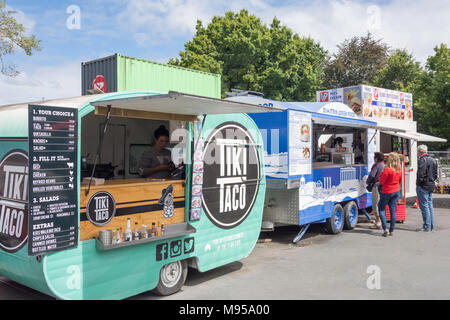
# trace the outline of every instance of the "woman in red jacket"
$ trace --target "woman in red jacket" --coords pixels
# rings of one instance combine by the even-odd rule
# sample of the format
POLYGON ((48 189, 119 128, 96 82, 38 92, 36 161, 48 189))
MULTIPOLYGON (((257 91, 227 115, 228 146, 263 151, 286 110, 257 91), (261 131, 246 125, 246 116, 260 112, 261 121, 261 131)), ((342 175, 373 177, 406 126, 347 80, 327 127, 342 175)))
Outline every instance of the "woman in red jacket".
POLYGON ((400 195, 400 184, 402 179, 400 159, 397 153, 391 152, 387 158, 384 170, 380 175, 379 180, 382 189, 380 193, 379 208, 379 214, 382 222, 383 234, 385 238, 388 234, 386 219, 386 205, 389 205, 390 215, 390 222, 389 235, 392 236, 394 231, 396 219, 396 214, 397 200, 400 195))

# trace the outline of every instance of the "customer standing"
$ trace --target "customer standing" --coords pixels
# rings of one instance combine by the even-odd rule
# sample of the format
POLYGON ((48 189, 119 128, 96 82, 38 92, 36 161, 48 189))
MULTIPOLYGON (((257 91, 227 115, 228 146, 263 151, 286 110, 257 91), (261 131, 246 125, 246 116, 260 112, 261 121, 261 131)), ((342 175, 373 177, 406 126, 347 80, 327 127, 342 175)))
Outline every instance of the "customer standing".
POLYGON ((402 179, 400 159, 397 153, 391 152, 387 158, 384 170, 380 175, 379 180, 380 185, 382 185, 382 189, 380 194, 379 207, 379 214, 381 219, 383 231, 383 236, 386 237, 388 233, 386 218, 386 206, 389 205, 390 217, 390 222, 389 235, 392 236, 395 228, 396 218, 397 199, 400 197, 400 184, 402 179))
POLYGON ((374 159, 375 163, 372 165, 370 173, 366 182, 367 186, 367 190, 372 193, 372 210, 375 216, 375 221, 371 221, 375 224, 370 228, 375 229, 381 229, 381 220, 379 215, 378 204, 380 195, 378 190, 379 182, 379 176, 383 171, 385 166, 384 161, 384 154, 379 152, 375 152, 374 159))
POLYGON ((428 154, 427 145, 420 145, 418 148, 418 167, 416 185, 417 196, 423 219, 423 227, 417 231, 429 232, 429 231, 434 229, 434 214, 432 196, 435 186, 435 182, 437 178, 437 161, 428 154))

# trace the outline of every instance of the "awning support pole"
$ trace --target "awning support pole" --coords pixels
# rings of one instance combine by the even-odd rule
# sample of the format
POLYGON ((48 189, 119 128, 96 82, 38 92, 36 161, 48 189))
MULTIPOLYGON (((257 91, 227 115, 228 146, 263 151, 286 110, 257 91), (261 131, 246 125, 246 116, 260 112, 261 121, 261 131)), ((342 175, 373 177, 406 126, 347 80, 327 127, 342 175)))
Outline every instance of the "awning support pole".
POLYGON ((110 117, 111 111, 111 105, 107 105, 107 112, 103 130, 101 133, 99 144, 95 159, 94 164, 91 175, 88 188, 86 189, 85 193, 86 197, 89 194, 92 181, 95 171, 98 160, 101 150, 103 144, 104 138, 106 132, 110 117))
POLYGON ((378 131, 378 129, 376 129, 374 134, 368 143, 369 146, 371 142, 373 140, 376 135, 378 131))

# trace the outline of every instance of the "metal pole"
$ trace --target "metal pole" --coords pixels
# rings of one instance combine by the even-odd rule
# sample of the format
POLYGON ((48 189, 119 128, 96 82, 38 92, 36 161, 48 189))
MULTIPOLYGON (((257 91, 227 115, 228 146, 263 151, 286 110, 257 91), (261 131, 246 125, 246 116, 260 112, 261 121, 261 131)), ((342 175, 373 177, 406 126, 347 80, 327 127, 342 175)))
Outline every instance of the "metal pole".
POLYGON ((86 189, 85 194, 87 196, 89 194, 92 181, 95 171, 97 163, 101 150, 103 143, 104 138, 107 128, 109 122, 111 109, 111 105, 108 105, 107 108, 106 120, 105 121, 104 126, 100 139, 97 152, 95 159, 94 164, 91 175, 88 188, 86 189))

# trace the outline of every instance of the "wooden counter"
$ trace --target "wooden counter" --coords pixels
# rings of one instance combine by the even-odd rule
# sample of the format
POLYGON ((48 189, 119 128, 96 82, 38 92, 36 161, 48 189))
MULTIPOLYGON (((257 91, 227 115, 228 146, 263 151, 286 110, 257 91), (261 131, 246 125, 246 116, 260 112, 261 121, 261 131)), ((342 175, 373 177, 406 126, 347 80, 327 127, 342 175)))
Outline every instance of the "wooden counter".
POLYGON ((185 221, 185 191, 184 180, 155 180, 143 178, 138 179, 118 180, 113 180, 105 181, 104 185, 91 186, 89 194, 85 196, 85 192, 88 188, 87 184, 80 187, 80 240, 87 240, 98 236, 100 230, 105 229, 116 230, 116 228, 122 228, 122 232, 125 232, 127 219, 130 218, 132 231, 137 221, 140 229, 144 223, 149 229, 154 221, 158 226, 158 222, 168 225, 183 222, 185 221), (92 195, 100 191, 106 191, 112 195, 116 204, 116 212, 114 217, 109 223, 104 226, 97 226, 88 220, 86 213, 86 209, 88 202, 92 195), (163 205, 157 203, 162 195, 162 190, 170 186, 173 186, 174 215, 169 218, 164 218, 163 205))

